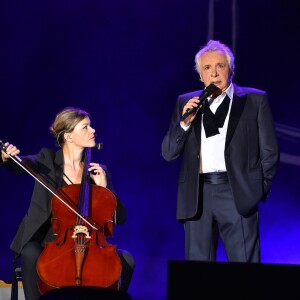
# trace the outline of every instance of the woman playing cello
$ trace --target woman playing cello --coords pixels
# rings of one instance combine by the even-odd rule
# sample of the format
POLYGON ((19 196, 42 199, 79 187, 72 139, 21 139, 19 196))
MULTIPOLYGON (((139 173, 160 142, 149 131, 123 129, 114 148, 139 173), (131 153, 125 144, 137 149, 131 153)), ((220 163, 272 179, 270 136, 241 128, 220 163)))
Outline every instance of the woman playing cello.
MULTIPOLYGON (((50 131, 54 137, 57 145, 62 149, 55 151, 50 149, 43 148, 38 154, 18 157, 33 170, 44 178, 47 178, 58 189, 66 185, 76 184, 80 184, 84 168, 83 155, 85 148, 90 147, 95 147, 95 130, 91 127, 89 114, 81 109, 72 107, 67 107, 58 113, 53 123, 50 127, 50 131)), ((54 240, 51 223, 52 209, 51 204, 52 194, 36 180, 28 211, 22 220, 11 246, 12 250, 20 255, 22 271, 22 277, 24 292, 26 300, 38 300, 40 296, 38 285, 38 276, 36 268, 37 261, 44 248, 45 244, 54 240)), ((91 162, 88 168, 90 176, 90 181, 94 184, 106 188, 115 194, 107 168, 101 164, 91 162)), ((120 289, 124 291, 128 289, 134 268, 134 260, 130 253, 119 248, 117 251, 122 263, 121 283, 120 289)), ((6 149, 2 153, 0 161, 5 168, 16 173, 27 173, 10 158, 12 156, 18 156, 20 150, 12 144, 7 142, 4 144, 6 149)), ((126 209, 120 200, 116 197, 117 203, 115 224, 121 224, 125 222, 126 218, 126 209)))

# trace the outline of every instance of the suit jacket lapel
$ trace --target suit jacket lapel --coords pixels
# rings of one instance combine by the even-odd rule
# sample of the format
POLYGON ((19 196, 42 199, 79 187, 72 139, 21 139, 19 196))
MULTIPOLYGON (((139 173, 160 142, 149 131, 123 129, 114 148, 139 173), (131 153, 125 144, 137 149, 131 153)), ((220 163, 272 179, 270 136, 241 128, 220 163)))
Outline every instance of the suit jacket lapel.
MULTIPOLYGON (((202 114, 203 106, 202 106, 197 113, 196 117, 192 124, 194 133, 198 144, 200 148, 201 136, 201 128, 202 114)), ((200 97, 203 91, 204 90, 200 90, 199 93, 199 95, 194 95, 200 97)))
POLYGON ((201 134, 201 123, 203 114, 202 113, 202 109, 201 107, 197 113, 197 115, 193 123, 194 128, 194 132, 198 143, 200 148, 201 134))
POLYGON ((59 149, 56 153, 54 163, 55 173, 56 181, 59 189, 62 185, 63 181, 63 166, 64 164, 63 153, 62 149, 59 149))
POLYGON ((227 132, 225 146, 226 150, 231 140, 236 128, 239 121, 242 113, 244 109, 246 101, 246 95, 240 97, 235 92, 234 94, 229 119, 227 132))

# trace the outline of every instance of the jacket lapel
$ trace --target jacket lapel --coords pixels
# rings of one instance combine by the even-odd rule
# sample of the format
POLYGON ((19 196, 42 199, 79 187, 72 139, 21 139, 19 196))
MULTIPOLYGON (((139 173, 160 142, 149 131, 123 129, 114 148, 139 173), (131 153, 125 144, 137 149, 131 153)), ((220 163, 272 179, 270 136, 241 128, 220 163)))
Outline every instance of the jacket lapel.
POLYGON ((235 90, 233 98, 232 105, 229 118, 228 127, 227 132, 225 145, 225 149, 227 149, 228 145, 229 145, 236 128, 239 121, 242 113, 244 109, 247 95, 239 96, 238 90, 239 92, 239 88, 235 85, 235 90))
MULTIPOLYGON (((199 145, 200 148, 201 136, 201 124, 203 113, 203 106, 202 106, 197 113, 196 117, 193 123, 195 136, 196 136, 197 142, 199 145)), ((201 95, 203 91, 201 89, 199 96, 201 95)))
POLYGON ((62 186, 63 180, 63 166, 64 162, 63 157, 63 153, 62 149, 61 149, 56 152, 55 157, 54 164, 56 181, 58 185, 58 189, 59 188, 62 186))
POLYGON ((194 132, 197 140, 197 142, 200 146, 201 136, 201 128, 202 114, 202 110, 200 109, 197 113, 197 115, 193 123, 194 128, 194 132))

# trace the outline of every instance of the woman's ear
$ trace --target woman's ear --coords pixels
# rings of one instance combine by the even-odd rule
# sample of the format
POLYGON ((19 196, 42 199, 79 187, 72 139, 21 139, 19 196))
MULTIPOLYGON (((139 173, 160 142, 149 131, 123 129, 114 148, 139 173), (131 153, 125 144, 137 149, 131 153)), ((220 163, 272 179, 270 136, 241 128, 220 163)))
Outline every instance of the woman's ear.
POLYGON ((71 141, 72 140, 71 133, 65 133, 65 135, 64 136, 67 141, 71 141))

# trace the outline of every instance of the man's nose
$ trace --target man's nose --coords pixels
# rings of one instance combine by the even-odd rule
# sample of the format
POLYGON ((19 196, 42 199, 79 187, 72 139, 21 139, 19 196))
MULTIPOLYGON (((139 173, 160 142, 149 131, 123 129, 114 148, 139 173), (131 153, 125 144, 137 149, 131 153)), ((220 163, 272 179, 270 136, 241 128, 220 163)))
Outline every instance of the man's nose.
POLYGON ((213 77, 217 77, 218 75, 217 69, 212 69, 211 76, 213 77))

